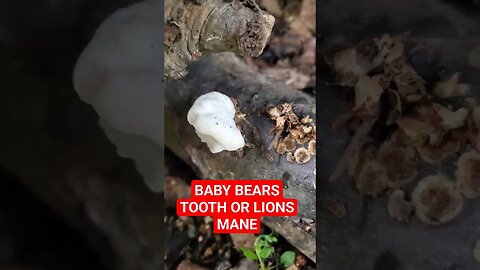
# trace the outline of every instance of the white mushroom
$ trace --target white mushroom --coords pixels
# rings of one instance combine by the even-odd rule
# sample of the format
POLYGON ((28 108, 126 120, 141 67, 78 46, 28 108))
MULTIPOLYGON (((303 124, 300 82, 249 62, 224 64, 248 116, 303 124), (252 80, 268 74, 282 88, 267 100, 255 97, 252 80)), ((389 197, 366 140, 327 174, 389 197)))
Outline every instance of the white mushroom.
POLYGON ((217 153, 225 150, 230 151, 235 151, 245 146, 245 141, 240 131, 236 125, 234 119, 236 111, 232 101, 227 95, 214 91, 199 97, 194 103, 190 109, 187 116, 187 120, 194 128, 201 141, 206 143, 212 153, 217 153))

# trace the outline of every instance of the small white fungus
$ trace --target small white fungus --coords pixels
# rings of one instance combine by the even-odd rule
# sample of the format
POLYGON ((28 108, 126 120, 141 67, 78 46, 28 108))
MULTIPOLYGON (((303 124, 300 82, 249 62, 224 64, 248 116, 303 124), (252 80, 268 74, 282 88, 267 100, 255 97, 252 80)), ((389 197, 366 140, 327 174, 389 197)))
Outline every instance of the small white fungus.
POLYGON ((217 153, 225 150, 230 151, 234 151, 244 147, 245 143, 244 139, 240 131, 236 125, 234 119, 236 111, 232 101, 227 95, 214 91, 199 97, 194 103, 188 112, 187 119, 190 124, 194 127, 197 134, 200 138, 202 142, 206 143, 212 153, 217 153))

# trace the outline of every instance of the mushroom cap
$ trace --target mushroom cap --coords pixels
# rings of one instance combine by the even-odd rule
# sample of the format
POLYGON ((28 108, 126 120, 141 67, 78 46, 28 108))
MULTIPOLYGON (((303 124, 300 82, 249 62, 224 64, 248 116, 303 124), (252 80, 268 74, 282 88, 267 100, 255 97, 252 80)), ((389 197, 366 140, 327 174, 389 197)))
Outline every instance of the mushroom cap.
POLYGON ((234 120, 236 110, 232 101, 227 95, 214 91, 201 96, 194 102, 187 115, 187 120, 194 128, 201 141, 206 143, 212 153, 217 153, 225 150, 230 151, 234 151, 245 146, 245 141, 240 131, 237 127, 234 120))
POLYGON ((439 225, 451 221, 461 212, 463 205, 463 198, 459 191, 456 188, 453 182, 443 175, 432 175, 424 178, 420 181, 413 192, 412 198, 416 211, 416 215, 422 222, 433 225, 439 225))

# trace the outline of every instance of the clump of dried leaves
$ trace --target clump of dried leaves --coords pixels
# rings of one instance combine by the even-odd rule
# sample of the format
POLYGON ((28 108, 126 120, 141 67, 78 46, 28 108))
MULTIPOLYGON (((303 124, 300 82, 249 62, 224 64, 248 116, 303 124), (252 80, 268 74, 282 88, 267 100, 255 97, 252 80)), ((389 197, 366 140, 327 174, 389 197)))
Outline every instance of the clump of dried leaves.
POLYGON ((281 155, 286 155, 286 159, 290 162, 295 162, 301 164, 307 163, 316 153, 316 127, 313 122, 313 120, 308 115, 301 118, 294 113, 292 104, 286 103, 277 106, 271 107, 267 110, 269 118, 275 122, 275 126, 272 128, 271 132, 275 134, 274 138, 269 148, 275 148, 276 152, 281 155))
MULTIPOLYGON (((456 73, 445 79, 429 86, 408 62, 404 52, 404 36, 391 36, 386 34, 380 37, 363 41, 354 47, 343 48, 325 56, 325 60, 335 72, 337 84, 350 90, 354 99, 346 113, 338 117, 334 124, 336 130, 354 133, 371 120, 377 121, 378 126, 386 127, 389 133, 373 143, 371 138, 366 138, 353 146, 356 154, 349 158, 348 171, 361 194, 375 197, 388 190, 394 191, 391 196, 388 211, 393 219, 400 221, 407 221, 409 214, 409 203, 404 200, 404 191, 397 190, 416 178, 418 158, 429 164, 437 164, 461 151, 467 146, 475 150, 465 154, 458 161, 457 179, 459 190, 468 198, 477 197, 480 193, 480 160, 478 152, 480 148, 480 106, 466 96, 469 92, 469 85, 460 82, 460 75, 456 73)), ((424 181, 417 187, 416 204, 417 216, 423 221, 430 224, 439 224, 453 219, 461 208, 461 198, 457 197, 456 184, 443 179, 424 181), (454 200, 458 204, 453 209, 448 208, 448 200, 454 200)))

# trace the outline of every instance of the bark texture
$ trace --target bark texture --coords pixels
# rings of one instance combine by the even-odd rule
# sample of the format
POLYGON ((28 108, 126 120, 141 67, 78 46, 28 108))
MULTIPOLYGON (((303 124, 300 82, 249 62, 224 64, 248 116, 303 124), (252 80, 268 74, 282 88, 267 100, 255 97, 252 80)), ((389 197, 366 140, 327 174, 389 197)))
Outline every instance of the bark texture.
POLYGON ((261 10, 253 0, 235 0, 231 1, 215 0, 189 0, 185 1, 165 0, 165 6, 164 29, 165 33, 164 37, 165 75, 169 77, 178 79, 186 75, 186 69, 190 62, 196 60, 204 53, 224 52, 228 51, 251 56, 258 56, 263 50, 270 36, 275 20, 273 16, 261 10))

